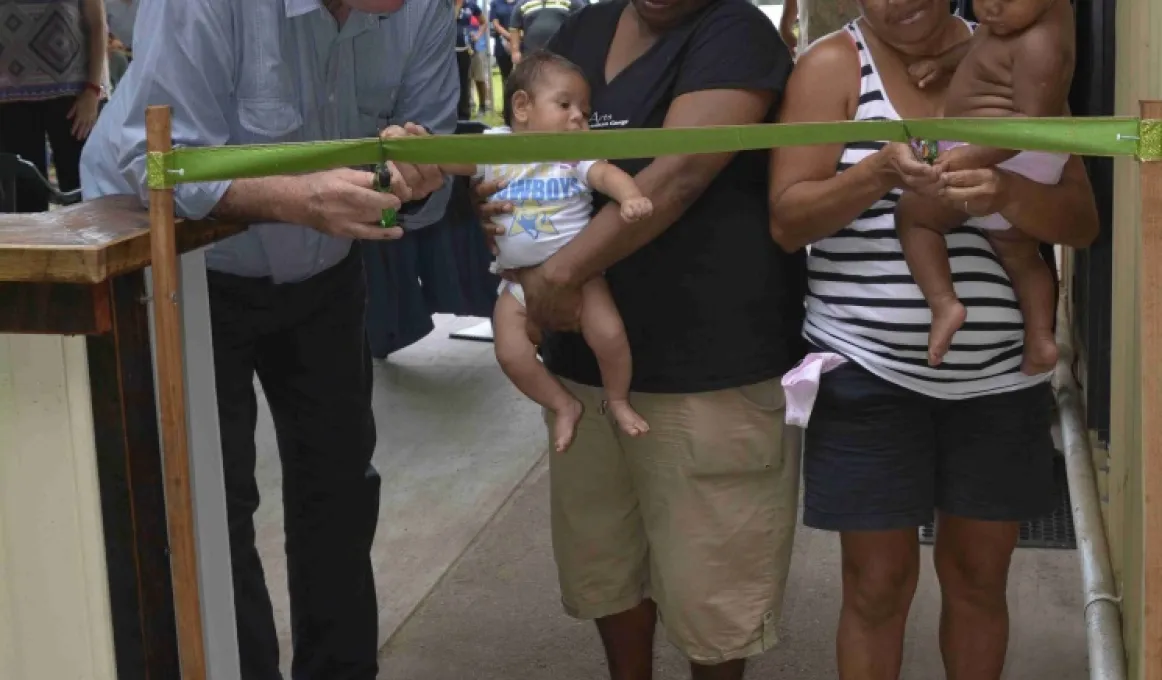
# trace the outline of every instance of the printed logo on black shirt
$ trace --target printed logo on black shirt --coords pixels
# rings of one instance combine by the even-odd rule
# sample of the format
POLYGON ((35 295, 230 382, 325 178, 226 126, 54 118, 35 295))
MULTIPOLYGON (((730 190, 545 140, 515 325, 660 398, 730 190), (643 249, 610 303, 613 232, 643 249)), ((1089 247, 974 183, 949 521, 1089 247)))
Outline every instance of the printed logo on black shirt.
POLYGON ((591 130, 605 129, 610 128, 620 128, 628 125, 628 119, 617 120, 610 114, 597 112, 593 112, 589 121, 589 126, 591 130))

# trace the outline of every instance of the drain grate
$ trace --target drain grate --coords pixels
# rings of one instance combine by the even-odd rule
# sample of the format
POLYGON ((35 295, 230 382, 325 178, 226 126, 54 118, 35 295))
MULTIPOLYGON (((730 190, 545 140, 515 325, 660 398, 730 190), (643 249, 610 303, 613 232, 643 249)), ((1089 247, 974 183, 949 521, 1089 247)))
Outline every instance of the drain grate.
MULTIPOLYGON (((1069 494, 1064 457, 1055 456, 1055 468, 1054 472, 1057 503, 1051 513, 1035 520, 1022 523, 1017 548, 1062 549, 1076 549, 1077 545, 1071 509, 1071 499, 1069 494)), ((920 542, 926 544, 933 544, 935 537, 935 527, 930 523, 920 528, 920 542)))

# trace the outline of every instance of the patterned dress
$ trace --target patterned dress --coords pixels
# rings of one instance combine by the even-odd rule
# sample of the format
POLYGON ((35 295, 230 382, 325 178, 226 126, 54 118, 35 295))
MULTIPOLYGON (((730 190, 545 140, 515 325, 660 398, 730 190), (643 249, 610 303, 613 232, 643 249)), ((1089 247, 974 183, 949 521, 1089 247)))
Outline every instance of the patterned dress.
POLYGON ((18 101, 38 101, 79 95, 88 79, 88 38, 79 0, 0 0, 0 103, 18 101))

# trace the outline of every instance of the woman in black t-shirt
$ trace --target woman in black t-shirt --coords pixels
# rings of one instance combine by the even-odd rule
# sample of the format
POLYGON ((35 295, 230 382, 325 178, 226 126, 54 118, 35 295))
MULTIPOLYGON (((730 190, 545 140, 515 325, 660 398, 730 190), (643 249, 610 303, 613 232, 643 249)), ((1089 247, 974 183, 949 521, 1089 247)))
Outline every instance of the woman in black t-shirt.
MULTIPOLYGON (((655 204, 654 216, 630 226, 620 220, 617 208, 596 195, 592 223, 546 264, 522 273, 530 317, 543 328, 576 329, 579 285, 604 272, 625 323, 634 358, 633 403, 651 424, 651 433, 633 440, 620 434, 602 407, 598 365, 582 338, 574 333, 547 333, 540 349, 548 366, 587 407, 572 450, 551 459, 553 539, 565 607, 575 617, 596 619, 612 665, 648 678, 656 611, 662 616, 670 638, 696 667, 715 666, 715 677, 741 677, 745 657, 764 651, 774 640, 796 520, 799 461, 799 433, 784 426, 784 399, 779 377, 800 359, 805 271, 804 253, 786 254, 771 241, 768 229, 766 152, 618 160, 655 204)), ((548 47, 583 68, 592 88, 591 129, 678 127, 769 122, 793 63, 775 28, 762 12, 744 0, 617 1, 585 7, 564 24, 548 47)))

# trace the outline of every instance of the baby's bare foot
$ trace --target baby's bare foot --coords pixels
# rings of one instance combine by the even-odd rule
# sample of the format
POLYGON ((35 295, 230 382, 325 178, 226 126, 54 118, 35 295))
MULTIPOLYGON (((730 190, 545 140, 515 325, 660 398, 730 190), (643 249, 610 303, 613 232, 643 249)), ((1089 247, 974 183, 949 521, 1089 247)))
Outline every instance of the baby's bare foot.
POLYGON ((621 430, 630 436, 637 437, 649 431, 649 425, 632 407, 627 400, 608 400, 607 406, 621 430))
POLYGON ((1031 375, 1039 375, 1054 369, 1058 359, 1058 348, 1051 332, 1030 332, 1026 334, 1023 363, 1021 369, 1024 374, 1031 375))
POLYGON ((554 448, 557 453, 563 453, 570 447, 575 436, 577 426, 583 412, 583 405, 576 399, 571 399, 569 404, 562 408, 554 410, 554 417, 552 425, 552 433, 554 448))
POLYGON ((928 361, 930 366, 938 366, 942 361, 944 356, 949 350, 953 337, 965 322, 967 313, 965 306, 954 297, 936 302, 931 305, 932 317, 928 347, 928 361))

